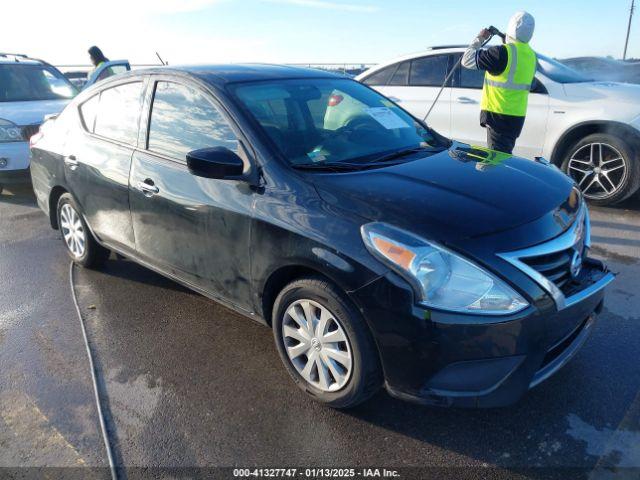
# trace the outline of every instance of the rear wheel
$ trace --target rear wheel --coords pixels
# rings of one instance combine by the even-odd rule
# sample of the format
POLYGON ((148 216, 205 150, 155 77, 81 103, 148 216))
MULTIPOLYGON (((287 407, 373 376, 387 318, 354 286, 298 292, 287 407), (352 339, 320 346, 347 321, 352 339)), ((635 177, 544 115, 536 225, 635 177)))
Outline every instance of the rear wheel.
POLYGON ((613 204, 623 201, 637 191, 640 184, 640 162, 634 149, 627 141, 617 135, 597 133, 588 136, 577 142, 569 148, 562 164, 563 170, 574 179, 586 198, 593 203, 599 205, 606 205, 613 204))
POLYGON ((379 390, 382 382, 381 369, 376 349, 370 333, 358 311, 353 307, 343 293, 333 285, 320 278, 309 277, 294 281, 285 287, 276 300, 273 311, 273 331, 277 347, 283 363, 298 386, 316 400, 336 408, 348 408, 363 402, 379 390))
POLYGON ((111 252, 97 243, 87 226, 73 197, 69 194, 65 192, 60 198, 57 205, 57 209, 58 225, 69 256, 77 263, 88 268, 97 268, 104 264, 111 252))

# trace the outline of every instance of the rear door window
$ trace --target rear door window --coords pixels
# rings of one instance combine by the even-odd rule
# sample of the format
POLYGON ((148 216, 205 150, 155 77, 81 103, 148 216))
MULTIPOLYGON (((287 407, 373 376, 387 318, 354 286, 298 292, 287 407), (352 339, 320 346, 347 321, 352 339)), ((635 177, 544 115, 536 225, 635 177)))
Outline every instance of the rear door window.
POLYGON ((450 55, 434 55, 413 60, 411 66, 410 85, 415 86, 441 86, 445 79, 448 69, 449 59, 450 55))
POLYGON ((238 140, 231 127, 223 115, 204 94, 193 88, 184 85, 171 82, 159 81, 156 85, 150 120, 148 144, 148 150, 184 161, 187 153, 193 150, 211 147, 222 146, 238 152, 238 140))
POLYGON ((395 64, 388 67, 382 69, 374 73, 363 80, 363 83, 370 86, 383 86, 387 84, 395 72, 398 66, 399 65, 395 64))
POLYGON ((473 69, 469 69, 462 67, 460 69, 460 87, 463 88, 478 89, 482 89, 483 87, 485 75, 485 71, 481 70, 473 69))
POLYGON ((406 86, 408 82, 411 62, 407 61, 400 64, 387 85, 394 86, 406 86))
POLYGON ((103 137, 136 146, 138 135, 138 125, 141 106, 142 82, 135 82, 120 85, 103 90, 100 94, 100 98, 95 117, 94 133, 103 137))

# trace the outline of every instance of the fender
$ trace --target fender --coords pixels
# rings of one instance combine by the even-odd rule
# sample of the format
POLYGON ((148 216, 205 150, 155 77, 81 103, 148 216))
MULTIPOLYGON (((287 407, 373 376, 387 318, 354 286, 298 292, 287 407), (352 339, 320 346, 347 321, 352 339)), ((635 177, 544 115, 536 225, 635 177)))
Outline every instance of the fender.
POLYGON ((626 140, 631 140, 637 150, 640 146, 640 132, 629 125, 621 122, 611 121, 591 120, 578 123, 563 133, 554 146, 550 160, 559 167, 564 154, 569 146, 580 138, 593 133, 609 133, 613 134, 624 135, 626 140))

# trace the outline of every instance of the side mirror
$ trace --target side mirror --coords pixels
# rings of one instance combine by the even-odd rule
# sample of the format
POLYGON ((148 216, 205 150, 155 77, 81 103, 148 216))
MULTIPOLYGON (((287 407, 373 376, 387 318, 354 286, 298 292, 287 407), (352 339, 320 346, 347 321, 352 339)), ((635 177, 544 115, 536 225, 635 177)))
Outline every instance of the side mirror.
POLYGON ((215 179, 223 179, 242 176, 244 168, 244 163, 240 157, 234 152, 225 147, 213 147, 190 151, 186 156, 187 165, 190 172, 194 175, 201 177, 215 179))

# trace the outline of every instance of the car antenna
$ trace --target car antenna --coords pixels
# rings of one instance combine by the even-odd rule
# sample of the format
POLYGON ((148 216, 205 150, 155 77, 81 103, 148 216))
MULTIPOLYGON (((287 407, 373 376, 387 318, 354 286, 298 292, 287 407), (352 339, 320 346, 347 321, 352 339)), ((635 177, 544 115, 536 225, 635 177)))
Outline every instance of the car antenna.
POLYGON ((158 52, 155 52, 155 53, 157 57, 160 61, 163 66, 165 66, 169 64, 163 60, 161 56, 160 56, 158 52))

